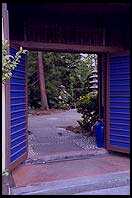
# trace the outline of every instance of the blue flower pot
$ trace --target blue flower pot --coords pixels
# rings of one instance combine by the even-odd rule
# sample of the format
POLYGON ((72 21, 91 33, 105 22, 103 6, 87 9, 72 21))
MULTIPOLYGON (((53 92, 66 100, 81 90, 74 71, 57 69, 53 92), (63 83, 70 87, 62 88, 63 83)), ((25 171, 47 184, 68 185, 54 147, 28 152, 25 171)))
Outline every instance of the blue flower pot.
POLYGON ((98 120, 95 126, 96 141, 96 143, 97 147, 102 148, 100 147, 104 147, 104 127, 103 122, 99 120, 99 122, 98 120))

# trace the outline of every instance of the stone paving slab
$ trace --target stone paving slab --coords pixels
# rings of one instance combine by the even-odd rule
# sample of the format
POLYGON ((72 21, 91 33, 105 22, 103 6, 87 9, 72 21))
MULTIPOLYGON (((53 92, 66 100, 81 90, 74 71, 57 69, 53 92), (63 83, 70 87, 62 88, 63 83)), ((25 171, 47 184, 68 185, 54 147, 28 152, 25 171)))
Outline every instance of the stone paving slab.
POLYGON ((64 179, 69 179, 78 177, 89 176, 87 177, 92 176, 103 175, 103 174, 121 171, 129 171, 130 169, 129 159, 126 157, 122 157, 110 155, 102 157, 80 160, 56 162, 48 164, 34 165, 30 164, 24 165, 19 166, 13 173, 13 176, 16 186, 21 186, 32 185, 36 183, 42 182, 46 182, 64 179))
POLYGON ((102 189, 103 190, 111 188, 117 188, 122 186, 122 187, 126 186, 130 186, 130 177, 128 171, 119 171, 121 172, 113 173, 109 173, 99 176, 101 175, 94 177, 80 177, 69 179, 65 179, 48 182, 42 182, 39 184, 26 186, 24 187, 16 187, 11 189, 11 194, 14 195, 69 195, 77 193, 82 193, 87 191, 89 192, 94 190, 94 191, 102 189))
POLYGON ((120 186, 122 187, 117 187, 113 188, 103 189, 91 191, 87 191, 75 194, 76 195, 130 195, 130 186, 120 186))

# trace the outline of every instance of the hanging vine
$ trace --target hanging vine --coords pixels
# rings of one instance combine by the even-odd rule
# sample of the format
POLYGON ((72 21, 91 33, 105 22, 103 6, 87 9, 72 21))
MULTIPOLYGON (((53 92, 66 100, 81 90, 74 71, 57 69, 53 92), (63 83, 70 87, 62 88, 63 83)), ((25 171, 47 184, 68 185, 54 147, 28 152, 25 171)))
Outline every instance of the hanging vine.
POLYGON ((14 70, 20 61, 20 59, 22 55, 22 54, 26 54, 27 52, 27 50, 23 50, 23 49, 21 46, 18 52, 16 52, 16 54, 14 56, 9 54, 8 48, 9 50, 9 44, 7 40, 6 41, 2 41, 2 83, 5 84, 5 82, 11 78, 12 74, 12 70, 14 70))

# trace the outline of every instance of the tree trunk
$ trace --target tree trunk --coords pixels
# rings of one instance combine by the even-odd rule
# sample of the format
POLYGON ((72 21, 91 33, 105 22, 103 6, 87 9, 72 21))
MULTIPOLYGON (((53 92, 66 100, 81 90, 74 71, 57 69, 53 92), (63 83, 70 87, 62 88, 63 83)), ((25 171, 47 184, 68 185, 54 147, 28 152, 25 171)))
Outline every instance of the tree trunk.
POLYGON ((43 61, 42 56, 42 52, 38 52, 38 65, 39 77, 39 81, 41 96, 41 105, 42 109, 48 110, 49 109, 47 100, 47 96, 46 91, 45 84, 44 69, 43 61))

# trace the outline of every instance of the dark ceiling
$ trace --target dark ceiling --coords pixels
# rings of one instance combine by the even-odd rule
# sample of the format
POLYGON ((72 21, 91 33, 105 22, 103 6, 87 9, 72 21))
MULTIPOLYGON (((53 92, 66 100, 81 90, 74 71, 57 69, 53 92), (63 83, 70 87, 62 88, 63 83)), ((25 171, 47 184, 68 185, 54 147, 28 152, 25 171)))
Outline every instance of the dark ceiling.
POLYGON ((8 8, 10 17, 10 22, 13 22, 20 19, 20 21, 25 20, 26 22, 29 18, 33 21, 47 21, 67 23, 73 22, 78 23, 94 23, 94 21, 101 23, 101 21, 105 21, 109 23, 109 18, 115 18, 110 21, 116 22, 116 18, 118 21, 127 19, 128 18, 130 5, 126 3, 96 3, 55 3, 35 4, 36 3, 28 4, 22 4, 18 3, 20 4, 8 4, 8 8))
POLYGON ((129 13, 130 4, 126 3, 52 3, 34 4, 36 3, 28 4, 14 4, 8 3, 9 16, 10 34, 10 39, 14 38, 18 34, 24 34, 24 27, 26 23, 28 27, 28 25, 33 24, 37 29, 33 29, 29 28, 27 31, 33 31, 31 32, 37 31, 42 24, 60 24, 65 26, 68 25, 71 27, 77 24, 81 31, 85 31, 85 28, 97 28, 104 27, 108 33, 117 32, 119 35, 121 32, 123 40, 129 36, 127 36, 128 30, 130 16, 129 18, 129 13))
POLYGON ((31 13, 38 14, 41 12, 43 13, 46 12, 53 14, 53 13, 68 14, 84 14, 93 13, 93 12, 97 14, 106 14, 125 13, 129 12, 129 7, 131 6, 127 3, 53 3, 35 4, 36 3, 28 4, 20 4, 22 3, 16 4, 10 4, 9 2, 8 6, 9 12, 12 10, 14 10, 20 13, 27 14, 31 13))

